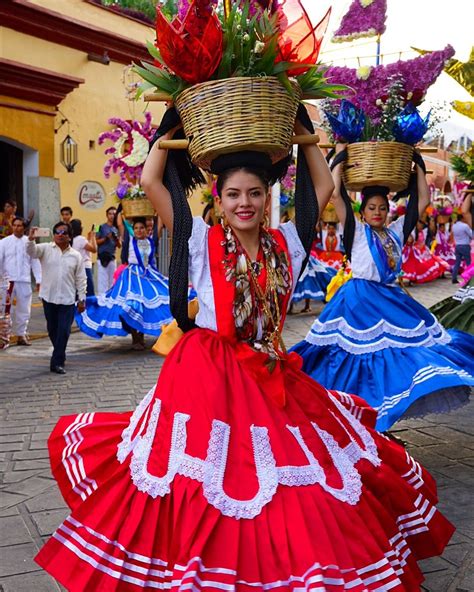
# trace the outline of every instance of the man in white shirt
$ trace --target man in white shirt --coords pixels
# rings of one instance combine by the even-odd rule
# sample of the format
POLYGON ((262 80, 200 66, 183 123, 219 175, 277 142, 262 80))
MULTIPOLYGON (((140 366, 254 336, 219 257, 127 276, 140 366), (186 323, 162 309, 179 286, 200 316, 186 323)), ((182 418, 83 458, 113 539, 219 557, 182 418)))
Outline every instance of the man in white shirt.
POLYGON ((32 292, 31 281, 32 270, 38 288, 41 283, 41 268, 38 260, 33 259, 25 252, 28 239, 25 235, 25 220, 20 217, 15 217, 12 222, 12 234, 0 241, 0 276, 13 283, 12 299, 14 303, 12 307, 12 334, 17 336, 17 345, 27 346, 31 345, 27 335, 27 329, 31 313, 32 292))
POLYGON ((452 283, 458 283, 457 276, 462 260, 464 260, 467 268, 471 263, 471 250, 470 245, 472 238, 472 229, 463 219, 462 213, 452 227, 452 232, 455 244, 455 255, 456 257, 452 272, 452 283))
POLYGON ((81 254, 70 247, 72 232, 70 225, 59 221, 53 228, 53 236, 54 242, 35 245, 34 238, 35 228, 30 229, 26 251, 32 257, 40 260, 42 271, 42 280, 39 295, 43 302, 43 308, 47 323, 48 334, 53 345, 53 352, 50 365, 50 371, 59 374, 66 374, 64 367, 66 357, 65 353, 74 317, 76 293, 78 297, 78 311, 83 312, 85 308, 85 298, 87 281, 81 254))

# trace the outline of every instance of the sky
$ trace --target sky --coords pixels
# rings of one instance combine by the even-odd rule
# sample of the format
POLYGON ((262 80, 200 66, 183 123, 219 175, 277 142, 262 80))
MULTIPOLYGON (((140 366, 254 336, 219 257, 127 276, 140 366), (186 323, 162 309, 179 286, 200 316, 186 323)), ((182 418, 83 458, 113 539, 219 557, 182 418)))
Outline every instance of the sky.
MULTIPOLYGON (((455 58, 464 62, 468 60, 474 37, 472 24, 474 20, 474 2, 470 0, 451 0, 447 2, 440 0, 387 0, 388 9, 387 13, 386 30, 381 40, 381 50, 384 64, 400 59, 400 51, 402 60, 415 58, 418 54, 410 50, 411 46, 429 50, 441 49, 450 43, 456 50, 455 58)), ((332 34, 338 27, 341 19, 351 4, 351 0, 301 0, 314 24, 320 21, 328 7, 332 6, 331 19, 319 58, 321 62, 342 66, 357 67, 359 63, 358 56, 362 65, 375 64, 376 43, 375 38, 358 40, 351 43, 334 43, 330 41, 332 34)), ((426 100, 428 104, 432 102, 458 100, 463 101, 474 100, 464 88, 443 72, 434 85, 429 89, 426 100)), ((474 138, 474 121, 451 110, 449 126, 459 128, 460 133, 464 130, 474 138)))

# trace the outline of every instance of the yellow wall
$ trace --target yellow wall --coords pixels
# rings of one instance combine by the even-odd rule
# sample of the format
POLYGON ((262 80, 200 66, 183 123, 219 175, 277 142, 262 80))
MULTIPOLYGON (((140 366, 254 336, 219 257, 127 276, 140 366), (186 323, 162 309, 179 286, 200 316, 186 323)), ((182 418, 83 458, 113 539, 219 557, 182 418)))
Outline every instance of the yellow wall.
MULTIPOLYGON (((116 198, 111 194, 118 181, 118 175, 113 175, 108 180, 104 178, 103 167, 107 159, 104 150, 111 145, 109 141, 99 147, 97 140, 100 132, 113 128, 106 121, 111 117, 143 120, 143 113, 146 108, 151 112, 155 125, 160 121, 164 108, 163 103, 153 103, 146 105, 143 101, 135 102, 127 99, 123 81, 125 66, 115 62, 105 65, 88 60, 85 52, 26 35, 3 27, 0 31, 0 45, 2 57, 36 67, 85 79, 84 83, 68 95, 59 105, 60 112, 55 118, 11 109, 0 111, 0 134, 26 144, 40 152, 40 175, 57 177, 60 182, 61 204, 72 206, 75 217, 82 219, 84 228, 90 228, 90 224, 102 222, 105 218, 105 208, 116 204, 116 198), (103 185, 107 196, 105 206, 100 210, 88 210, 78 203, 77 188, 85 181, 96 181, 103 185), (69 132, 78 145, 78 163, 73 173, 68 173, 59 161, 59 147, 68 132, 68 124, 63 125, 55 135, 53 130, 61 125, 62 113, 69 121, 69 132)), ((154 40, 154 33, 152 28, 122 17, 80 0, 35 0, 36 4, 138 41, 154 40)), ((191 200, 194 213, 200 213, 203 207, 198 196, 191 200)), ((14 99, 8 98, 4 101, 22 103, 14 99)), ((46 108, 30 103, 33 107, 46 108)))
POLYGON ((12 108, 1 105, 10 104, 35 108, 39 111, 53 112, 51 107, 30 102, 0 96, 0 135, 14 140, 30 147, 39 152, 39 176, 54 176, 55 172, 54 153, 54 124, 55 118, 49 115, 12 108))
POLYGON ((90 24, 101 29, 105 29, 135 40, 144 42, 148 39, 153 40, 154 36, 153 26, 142 24, 131 19, 123 17, 111 11, 106 10, 82 0, 28 0, 31 2, 42 7, 90 24))

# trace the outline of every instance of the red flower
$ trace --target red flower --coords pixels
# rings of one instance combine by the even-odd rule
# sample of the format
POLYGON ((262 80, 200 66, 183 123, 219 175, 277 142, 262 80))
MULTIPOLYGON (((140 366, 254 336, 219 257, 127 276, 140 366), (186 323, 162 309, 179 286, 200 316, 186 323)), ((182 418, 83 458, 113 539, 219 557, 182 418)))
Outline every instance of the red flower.
POLYGON ((158 7, 157 9, 156 34, 157 36, 156 45, 160 52, 162 58, 170 70, 190 84, 195 84, 209 80, 219 64, 222 57, 222 48, 223 38, 222 31, 218 17, 214 12, 202 9, 202 0, 194 0, 182 21, 177 16, 170 24, 158 7))
MULTIPOLYGON (((296 64, 316 64, 323 38, 327 28, 331 11, 331 7, 327 12, 321 21, 314 27, 300 1, 301 0, 280 0, 277 5, 277 12, 279 16, 280 37, 279 38, 279 56, 277 61, 284 61, 296 64)), ((288 75, 298 75, 303 73, 310 68, 295 68, 288 71, 288 75)))

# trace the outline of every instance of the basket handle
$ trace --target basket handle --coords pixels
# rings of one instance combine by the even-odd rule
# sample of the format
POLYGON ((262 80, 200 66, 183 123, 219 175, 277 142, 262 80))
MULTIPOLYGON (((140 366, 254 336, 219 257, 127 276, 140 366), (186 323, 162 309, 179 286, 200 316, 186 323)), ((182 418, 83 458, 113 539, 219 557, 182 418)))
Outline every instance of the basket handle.
MULTIPOLYGON (((316 134, 312 134, 310 135, 295 135, 292 139, 292 144, 299 145, 304 145, 316 143, 322 149, 329 149, 334 148, 334 144, 328 143, 319 143, 320 137, 316 134)), ((186 150, 189 146, 189 140, 185 139, 179 139, 175 140, 158 140, 158 145, 160 149, 186 150)), ((436 152, 438 148, 432 147, 421 147, 418 151, 425 153, 436 152)), ((432 173, 432 171, 427 171, 427 174, 432 173)))
MULTIPOLYGON (((185 139, 180 139, 176 140, 158 140, 158 145, 160 149, 165 149, 184 150, 188 149, 189 145, 189 140, 185 139)), ((297 135, 293 136, 292 140, 292 144, 302 145, 313 144, 317 144, 319 141, 319 136, 316 134, 305 134, 303 135, 297 135)), ((320 147, 329 147, 329 145, 320 145, 320 147)))

